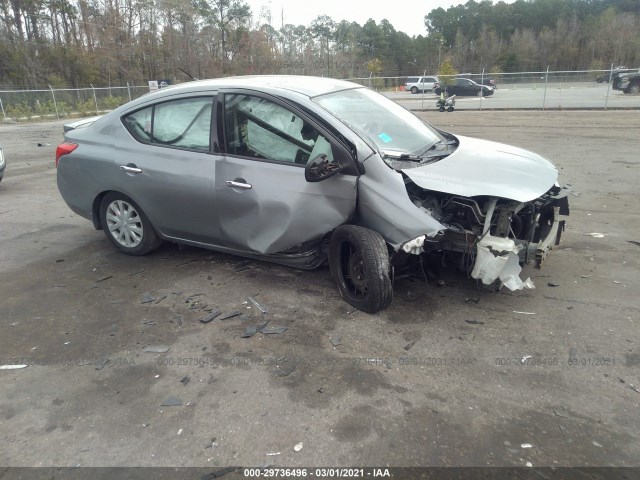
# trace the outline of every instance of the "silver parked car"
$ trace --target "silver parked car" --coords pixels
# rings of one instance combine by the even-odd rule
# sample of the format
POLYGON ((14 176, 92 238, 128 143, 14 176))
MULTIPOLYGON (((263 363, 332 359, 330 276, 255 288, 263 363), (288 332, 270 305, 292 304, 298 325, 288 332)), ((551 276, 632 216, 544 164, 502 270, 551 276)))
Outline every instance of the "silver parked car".
POLYGON ((434 76, 424 76, 422 77, 408 77, 405 84, 405 90, 415 94, 427 91, 432 91, 434 87, 439 81, 438 77, 434 76))
POLYGON ((308 269, 327 263, 345 301, 367 313, 382 310, 392 302, 394 271, 401 266, 422 261, 425 256, 448 254, 484 284, 499 282, 514 290, 532 286, 532 281, 520 279, 520 264, 533 261, 539 266, 560 237, 568 210, 566 191, 557 184, 558 170, 542 156, 511 146, 454 135, 438 130, 387 98, 357 84, 324 78, 279 76, 251 76, 192 82, 156 91, 124 105, 89 124, 67 126, 65 141, 56 151, 58 188, 71 210, 93 222, 121 252, 133 255, 147 254, 167 240, 308 269))

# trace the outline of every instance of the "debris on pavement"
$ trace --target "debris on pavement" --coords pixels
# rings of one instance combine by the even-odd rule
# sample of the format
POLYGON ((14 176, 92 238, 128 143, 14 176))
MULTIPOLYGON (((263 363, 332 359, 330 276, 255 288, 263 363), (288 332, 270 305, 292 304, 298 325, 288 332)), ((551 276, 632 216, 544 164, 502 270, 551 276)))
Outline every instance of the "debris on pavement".
POLYGON ((630 384, 626 386, 628 387, 626 388, 628 388, 636 392, 636 393, 640 393, 640 389, 631 384, 630 384))
POLYGON ((214 479, 219 478, 229 473, 236 472, 239 468, 237 467, 226 467, 217 470, 213 472, 207 474, 201 477, 201 480, 210 480, 214 479))
POLYGON ((11 364, 9 365, 0 365, 0 370, 9 370, 26 368, 28 366, 25 364, 11 364))
POLYGON ((180 314, 175 314, 175 318, 176 322, 180 328, 181 327, 183 326, 183 316, 180 314))
POLYGON ((258 328, 255 326, 248 326, 243 333, 242 332, 241 338, 250 338, 254 336, 258 331, 258 328))
POLYGON ((113 278, 112 274, 107 276, 104 276, 97 279, 96 282, 97 283, 103 282, 104 281, 113 278))
POLYGON ((168 295, 164 295, 161 297, 156 301, 155 300, 155 304, 159 304, 161 302, 168 297, 166 296, 168 295))
POLYGON ((213 312, 205 317, 200 319, 199 321, 204 324, 211 322, 213 320, 220 315, 221 315, 221 311, 217 310, 213 312))
POLYGON ((281 452, 269 452, 271 453, 266 453, 267 456, 274 456, 281 455, 281 452))
POLYGON ((635 245, 640 246, 640 242, 631 240, 627 240, 627 242, 635 245))
POLYGON ((532 463, 528 461, 527 463, 526 461, 526 467, 533 467, 532 463))
POLYGON ((238 311, 236 311, 229 314, 227 314, 218 319, 220 320, 218 321, 228 320, 235 317, 242 315, 242 312, 238 311))
POLYGON ((605 234, 600 233, 596 232, 592 232, 594 233, 589 233, 584 235, 587 236, 595 238, 604 238, 605 234))
POLYGON ((527 355, 525 356, 521 359, 521 363, 523 364, 529 359, 533 357, 531 355, 527 355))
POLYGON ((248 297, 248 298, 260 311, 263 314, 267 313, 268 310, 253 297, 251 296, 248 297))
POLYGON ((143 295, 142 304, 150 303, 154 301, 155 301, 155 297, 153 297, 150 293, 146 292, 143 295))
POLYGON ((533 312, 518 311, 514 311, 512 312, 518 314, 531 315, 535 315, 535 313, 533 312))
POLYGON ((404 348, 407 352, 409 350, 415 345, 416 341, 412 341, 410 342, 404 346, 404 348))
POLYGON ((157 322, 154 320, 148 320, 140 322, 145 325, 157 325, 157 322))
POLYGON ((185 386, 186 386, 188 382, 189 384, 190 378, 189 376, 185 376, 180 380, 180 384, 181 383, 185 386))
POLYGON ((341 336, 330 336, 329 340, 330 340, 331 345, 335 347, 341 345, 341 336))
POLYGON ((527 449, 532 448, 532 445, 528 443, 524 443, 520 445, 522 449, 527 449))
POLYGON ((465 299, 465 303, 473 303, 477 304, 479 302, 480 298, 478 297, 469 297, 465 299))
POLYGON ((264 328, 260 329, 260 333, 267 335, 270 334, 276 334, 278 335, 284 333, 288 328, 289 327, 279 326, 275 326, 267 327, 265 326, 264 328))
POLYGON ((149 353, 165 353, 169 351, 170 347, 166 346, 159 345, 157 346, 150 346, 144 347, 143 351, 149 353))
POLYGON ((162 402, 160 406, 182 406, 183 403, 181 399, 175 397, 169 396, 162 402))
POLYGON ((581 278, 587 278, 591 277, 591 274, 587 275, 581 275, 581 278))
POLYGON ((111 361, 108 358, 103 361, 99 363, 95 366, 95 370, 101 370, 111 361))
POLYGON ((548 284, 547 285, 551 287, 556 287, 560 286, 560 284, 552 282, 548 282, 548 284))
POLYGON ((465 320, 466 323, 474 325, 484 325, 485 323, 485 322, 477 320, 465 320))
POLYGON ((294 446, 294 450, 295 452, 299 452, 303 447, 303 442, 300 442, 294 446))
POLYGON ((562 410, 558 409, 553 409, 553 411, 554 415, 563 418, 568 418, 568 416, 564 414, 565 413, 560 411, 562 410))
POLYGON ((592 443, 594 446, 602 448, 603 446, 594 440, 593 442, 592 440, 592 443))

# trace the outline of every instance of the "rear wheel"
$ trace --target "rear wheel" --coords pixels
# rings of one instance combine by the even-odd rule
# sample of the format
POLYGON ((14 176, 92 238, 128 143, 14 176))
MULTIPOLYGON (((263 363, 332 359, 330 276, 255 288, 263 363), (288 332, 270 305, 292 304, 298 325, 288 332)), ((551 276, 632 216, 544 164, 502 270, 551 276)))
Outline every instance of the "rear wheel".
POLYGON ((329 261, 332 277, 337 284, 343 299, 351 305, 367 313, 375 313, 384 309, 390 305, 393 295, 392 283, 389 274, 389 258, 386 243, 378 233, 362 227, 351 225, 344 225, 337 228, 332 234, 329 249, 329 261))
POLYGON ((636 82, 628 87, 628 93, 633 94, 639 94, 640 92, 640 82, 636 82))
POLYGON ((162 242, 158 237, 151 223, 144 213, 131 199, 124 195, 116 192, 111 192, 102 199, 100 207, 100 218, 102 227, 107 237, 116 248, 123 253, 137 256, 146 254, 158 248, 162 242))

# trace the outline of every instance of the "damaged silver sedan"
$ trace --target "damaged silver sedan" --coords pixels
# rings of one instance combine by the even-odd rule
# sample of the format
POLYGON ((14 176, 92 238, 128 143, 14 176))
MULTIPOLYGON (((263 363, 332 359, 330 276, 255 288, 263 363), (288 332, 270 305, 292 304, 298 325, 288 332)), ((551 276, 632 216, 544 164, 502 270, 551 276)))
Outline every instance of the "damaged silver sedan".
POLYGON ((104 231, 110 242, 123 253, 144 256, 166 240, 308 269, 327 263, 345 301, 370 314, 386 308, 392 301, 394 271, 408 264, 421 264, 424 257, 446 255, 483 284, 500 283, 513 290, 534 287, 530 279, 520 279, 521 264, 532 262, 539 267, 560 239, 568 209, 567 190, 558 185, 556 167, 539 155, 511 146, 453 135, 433 127, 387 98, 357 84, 324 78, 277 76, 254 76, 192 82, 154 92, 127 104, 94 121, 65 126, 65 141, 56 151, 58 188, 69 207, 104 231))

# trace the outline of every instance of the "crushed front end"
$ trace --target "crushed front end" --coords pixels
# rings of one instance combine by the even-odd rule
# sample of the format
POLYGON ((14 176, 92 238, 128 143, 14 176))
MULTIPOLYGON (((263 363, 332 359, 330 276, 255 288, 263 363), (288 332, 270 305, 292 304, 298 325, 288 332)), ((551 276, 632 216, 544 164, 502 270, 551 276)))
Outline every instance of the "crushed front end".
POLYGON ((566 218, 569 214, 568 188, 555 185, 544 194, 532 201, 522 202, 490 196, 466 197, 425 190, 406 177, 405 184, 410 198, 414 205, 427 213, 447 228, 435 238, 425 238, 418 249, 414 239, 403 248, 404 253, 416 254, 442 252, 455 258, 461 268, 473 277, 488 285, 498 280, 509 289, 535 288, 531 279, 522 280, 519 275, 521 271, 521 265, 533 262, 537 268, 541 267, 553 247, 559 244, 561 235, 564 230, 566 218))

